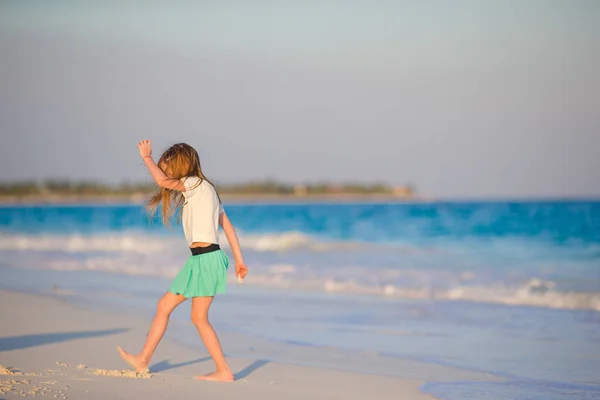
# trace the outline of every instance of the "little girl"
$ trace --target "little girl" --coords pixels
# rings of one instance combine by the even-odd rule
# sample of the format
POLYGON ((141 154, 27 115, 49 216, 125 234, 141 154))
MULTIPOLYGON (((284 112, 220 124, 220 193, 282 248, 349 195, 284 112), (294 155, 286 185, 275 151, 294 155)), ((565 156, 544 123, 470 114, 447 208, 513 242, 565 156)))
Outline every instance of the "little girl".
POLYGON ((234 377, 224 357, 218 337, 208 320, 208 312, 214 296, 225 291, 228 259, 224 252, 220 250, 218 238, 218 225, 222 227, 231 248, 235 262, 235 273, 239 281, 244 279, 248 271, 244 263, 238 239, 234 228, 223 209, 220 199, 213 185, 202 173, 198 155, 192 147, 183 143, 173 145, 163 153, 157 164, 152 159, 151 141, 143 140, 138 145, 140 155, 160 190, 150 200, 148 206, 152 215, 156 212, 158 205, 162 205, 162 216, 165 224, 169 224, 169 219, 175 210, 179 210, 178 219, 182 222, 184 233, 192 254, 183 268, 174 279, 167 293, 159 300, 155 316, 142 351, 136 355, 130 354, 118 347, 121 357, 138 372, 147 371, 151 358, 167 327, 169 316, 174 309, 188 298, 192 298, 192 319, 207 349, 216 365, 216 371, 210 374, 196 377, 202 380, 233 381, 234 377))

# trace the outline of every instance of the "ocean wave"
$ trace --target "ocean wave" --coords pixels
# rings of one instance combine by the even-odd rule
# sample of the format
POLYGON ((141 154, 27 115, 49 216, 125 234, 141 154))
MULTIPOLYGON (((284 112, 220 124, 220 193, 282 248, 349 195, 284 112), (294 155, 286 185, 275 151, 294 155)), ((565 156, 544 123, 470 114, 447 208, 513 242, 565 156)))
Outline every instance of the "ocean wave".
MULTIPOLYGON (((23 234, 13 235, 5 234, 0 237, 0 251, 60 251, 68 253, 97 252, 158 253, 166 251, 174 246, 185 247, 184 237, 150 235, 140 232, 129 232, 125 233, 85 235, 81 234, 57 235, 29 235, 23 234)), ((239 238, 242 248, 259 252, 282 252, 300 250, 318 252, 332 250, 348 250, 361 247, 358 243, 348 242, 321 241, 311 236, 298 232, 291 231, 282 233, 260 234, 249 234, 239 233, 239 238)), ((222 248, 229 248, 228 241, 222 232, 219 241, 222 248)))
POLYGON ((470 286, 460 285, 445 289, 440 289, 425 285, 418 287, 404 287, 392 284, 376 285, 366 284, 355 280, 333 279, 305 279, 301 280, 281 274, 268 275, 263 274, 251 276, 247 281, 253 284, 292 289, 314 290, 333 293, 371 295, 402 299, 426 300, 465 301, 484 303, 491 303, 520 306, 533 306, 557 309, 583 309, 600 311, 600 292, 562 292, 554 289, 555 283, 550 281, 543 282, 535 278, 526 284, 515 286, 501 284, 477 285, 470 286))
MULTIPOLYGON (((247 284, 335 293, 360 294, 407 299, 429 299, 451 301, 466 301, 547 307, 561 309, 586 309, 600 311, 600 285, 586 278, 598 271, 589 263, 562 263, 560 269, 569 271, 569 275, 557 274, 557 265, 526 259, 523 265, 527 268, 499 268, 490 262, 494 260, 493 252, 482 258, 473 258, 468 254, 455 258, 423 249, 416 257, 410 258, 413 247, 380 248, 376 253, 369 251, 375 246, 351 242, 322 241, 300 232, 287 232, 279 234, 247 234, 240 232, 240 241, 244 249, 257 252, 247 260, 252 262, 252 269, 247 284), (335 252, 321 258, 312 252, 355 249, 364 250, 342 258, 335 252), (403 257, 397 257, 397 250, 403 251, 403 257), (283 257, 270 253, 287 253, 283 257), (548 280, 551 275, 556 281, 548 280)), ((87 270, 129 275, 144 275, 171 278, 177 274, 188 255, 182 235, 158 235, 132 231, 115 234, 16 235, 0 234, 0 252, 3 266, 59 270, 87 270)), ((227 248, 227 239, 221 238, 222 247, 227 248)))
MULTIPOLYGON (((534 306, 558 309, 582 309, 600 311, 600 292, 581 292, 556 290, 556 282, 535 278, 520 284, 508 284, 500 282, 481 284, 469 284, 463 279, 465 272, 460 273, 448 288, 436 287, 433 282, 439 277, 431 275, 420 284, 410 284, 386 283, 387 278, 402 275, 423 276, 423 271, 414 270, 396 271, 390 270, 374 271, 364 267, 361 272, 355 270, 353 274, 346 274, 347 278, 343 278, 343 270, 337 277, 324 277, 319 275, 318 270, 303 268, 289 264, 253 265, 251 273, 246 280, 246 284, 283 289, 346 294, 355 294, 402 299, 456 301, 467 301, 481 303, 492 303, 519 306, 534 306)), ((57 270, 82 270, 97 271, 137 276, 154 276, 172 279, 178 272, 183 264, 178 262, 168 255, 160 257, 152 256, 140 259, 139 255, 123 256, 117 258, 105 257, 88 258, 84 260, 70 259, 46 260, 43 268, 57 270)), ((232 284, 237 282, 233 274, 229 274, 229 279, 232 284)), ((21 267, 40 268, 39 264, 33 264, 21 267)))
MULTIPOLYGON (((321 240, 312 236, 300 232, 292 231, 287 232, 266 234, 240 234, 240 242, 242 247, 261 252, 280 252, 300 250, 305 250, 319 252, 333 250, 352 250, 367 246, 356 242, 321 240)), ((224 236, 219 240, 225 247, 229 246, 224 236)))
POLYGON ((132 233, 110 235, 106 234, 100 235, 81 235, 77 234, 63 235, 6 235, 0 236, 0 250, 5 251, 54 252, 74 253, 93 252, 153 253, 165 251, 169 247, 170 243, 162 238, 154 238, 148 235, 132 233))

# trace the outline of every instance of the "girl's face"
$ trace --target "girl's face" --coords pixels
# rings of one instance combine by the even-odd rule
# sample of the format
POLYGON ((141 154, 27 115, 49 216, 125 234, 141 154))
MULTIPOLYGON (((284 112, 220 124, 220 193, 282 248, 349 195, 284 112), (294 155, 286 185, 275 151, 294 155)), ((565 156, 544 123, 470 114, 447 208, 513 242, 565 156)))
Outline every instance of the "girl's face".
POLYGON ((163 171, 169 178, 177 179, 181 178, 186 175, 189 171, 189 162, 181 157, 173 157, 167 162, 163 161, 159 163, 159 166, 163 171))
POLYGON ((159 168, 170 178, 177 179, 187 176, 191 173, 192 160, 191 160, 186 152, 182 150, 178 151, 173 149, 168 149, 161 157, 158 164, 159 168))

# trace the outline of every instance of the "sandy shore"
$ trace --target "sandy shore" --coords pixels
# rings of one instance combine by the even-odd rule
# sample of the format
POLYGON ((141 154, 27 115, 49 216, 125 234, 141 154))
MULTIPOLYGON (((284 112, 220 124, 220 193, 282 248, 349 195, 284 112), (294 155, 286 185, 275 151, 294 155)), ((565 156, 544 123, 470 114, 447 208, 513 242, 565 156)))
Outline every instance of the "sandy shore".
POLYGON ((189 349, 167 339, 163 340, 155 356, 149 375, 141 376, 129 371, 118 356, 115 347, 121 345, 128 349, 136 349, 144 337, 149 321, 145 319, 80 308, 58 299, 37 295, 0 291, 0 399, 13 399, 27 397, 61 399, 139 399, 186 398, 199 395, 209 399, 335 399, 433 399, 418 390, 425 381, 417 379, 380 376, 277 363, 262 359, 228 358, 237 377, 234 383, 199 382, 192 379, 194 375, 210 372, 213 367, 207 353, 189 349))

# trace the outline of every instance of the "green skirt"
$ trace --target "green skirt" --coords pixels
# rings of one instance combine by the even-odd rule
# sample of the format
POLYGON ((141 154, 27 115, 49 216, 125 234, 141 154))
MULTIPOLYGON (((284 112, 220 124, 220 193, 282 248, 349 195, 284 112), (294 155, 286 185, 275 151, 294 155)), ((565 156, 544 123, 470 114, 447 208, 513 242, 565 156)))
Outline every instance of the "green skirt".
POLYGON ((185 265, 174 279, 169 291, 175 294, 180 294, 187 298, 213 296, 218 293, 224 293, 226 288, 227 270, 229 262, 227 256, 221 249, 207 253, 190 256, 185 265))

